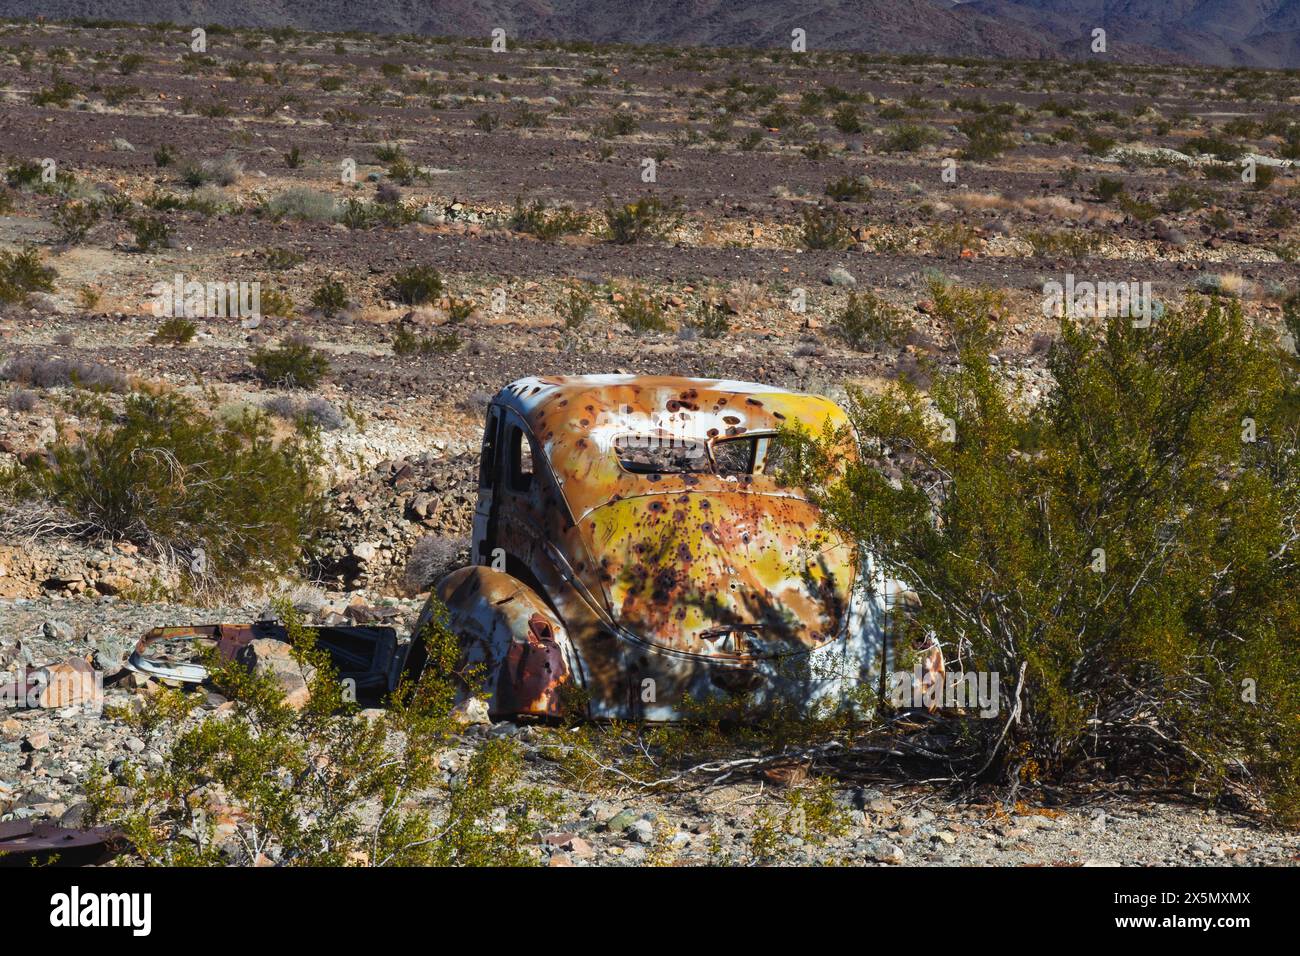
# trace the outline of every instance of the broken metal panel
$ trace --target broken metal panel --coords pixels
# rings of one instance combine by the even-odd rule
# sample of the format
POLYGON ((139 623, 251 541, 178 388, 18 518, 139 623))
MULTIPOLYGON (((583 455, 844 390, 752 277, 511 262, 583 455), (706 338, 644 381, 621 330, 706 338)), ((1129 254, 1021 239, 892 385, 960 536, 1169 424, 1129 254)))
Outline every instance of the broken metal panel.
MULTIPOLYGON (((199 660, 201 647, 214 648, 222 660, 235 660, 242 649, 258 639, 271 639, 288 642, 288 630, 276 621, 260 621, 247 624, 220 624, 153 628, 139 640, 126 665, 131 670, 157 679, 180 683, 201 683, 209 677, 208 670, 199 660)), ((353 680, 358 690, 389 691, 395 686, 403 662, 395 628, 372 626, 341 627, 322 626, 312 628, 316 635, 316 646, 329 654, 341 680, 353 680)))
MULTIPOLYGON (((448 609, 448 627, 460 639, 461 654, 457 672, 474 676, 475 687, 465 683, 459 688, 462 698, 481 689, 486 693, 490 715, 560 716, 561 692, 570 675, 568 641, 563 623, 533 590, 506 573, 482 566, 473 566, 454 571, 439 582, 434 593, 448 609)), ((418 641, 431 612, 427 606, 414 632, 418 641)))
POLYGON ((110 827, 84 828, 66 828, 56 824, 21 820, 0 823, 0 867, 41 865, 76 866, 101 864, 124 850, 127 843, 121 833, 110 827))

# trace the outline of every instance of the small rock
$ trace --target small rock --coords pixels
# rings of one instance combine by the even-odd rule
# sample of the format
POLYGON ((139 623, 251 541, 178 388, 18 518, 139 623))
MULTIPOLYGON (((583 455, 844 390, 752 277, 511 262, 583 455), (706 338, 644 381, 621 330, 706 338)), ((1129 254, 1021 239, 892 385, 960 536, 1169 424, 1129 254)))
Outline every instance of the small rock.
POLYGON ((865 847, 865 852, 868 858, 877 862, 900 864, 904 862, 905 858, 904 850, 896 844, 887 840, 876 839, 868 841, 865 847))
POLYGON ((42 626, 42 634, 47 639, 67 643, 75 641, 75 632, 71 625, 59 620, 51 619, 44 622, 42 626))
POLYGON ((831 286, 849 288, 856 287, 856 278, 842 266, 836 266, 829 271, 826 280, 831 286))
POLYGON ((654 828, 650 821, 643 819, 638 819, 631 824, 625 831, 626 835, 635 841, 642 844, 651 844, 654 840, 654 828))

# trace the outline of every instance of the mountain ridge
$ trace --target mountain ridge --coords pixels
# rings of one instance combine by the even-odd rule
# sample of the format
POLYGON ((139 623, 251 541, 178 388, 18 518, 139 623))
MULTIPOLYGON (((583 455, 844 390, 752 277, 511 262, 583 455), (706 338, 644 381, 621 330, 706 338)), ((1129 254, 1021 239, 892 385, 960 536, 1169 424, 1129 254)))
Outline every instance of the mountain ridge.
MULTIPOLYGON (((292 27, 305 30, 483 36, 500 26, 513 38, 620 43, 785 48, 795 27, 807 30, 808 48, 998 58, 1079 60, 1092 58, 1093 29, 1105 29, 1108 57, 1125 62, 1181 62, 1265 68, 1300 68, 1300 0, 971 0, 955 3, 939 0, 807 0, 797 4, 782 0, 442 0, 374 0, 361 6, 321 0, 266 0, 254 6, 230 0, 117 0, 108 18, 118 20, 263 28, 292 27)), ((0 18, 103 19, 106 13, 98 0, 0 0, 0 18)))

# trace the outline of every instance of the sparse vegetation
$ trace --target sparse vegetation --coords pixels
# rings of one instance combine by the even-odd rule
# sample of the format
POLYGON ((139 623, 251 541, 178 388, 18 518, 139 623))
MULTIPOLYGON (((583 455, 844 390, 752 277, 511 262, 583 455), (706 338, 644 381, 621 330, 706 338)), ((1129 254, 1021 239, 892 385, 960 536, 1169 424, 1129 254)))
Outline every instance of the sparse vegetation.
POLYGON ((310 342, 298 337, 288 337, 276 348, 259 348, 253 353, 252 362, 258 377, 267 384, 275 387, 307 389, 314 388, 329 371, 330 365, 325 355, 313 347, 310 342))

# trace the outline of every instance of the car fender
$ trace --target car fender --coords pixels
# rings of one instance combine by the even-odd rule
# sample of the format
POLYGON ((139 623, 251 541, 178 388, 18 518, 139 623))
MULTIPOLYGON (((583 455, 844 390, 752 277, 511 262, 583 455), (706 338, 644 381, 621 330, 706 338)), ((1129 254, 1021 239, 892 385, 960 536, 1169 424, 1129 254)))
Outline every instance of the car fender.
POLYGON ((447 610, 447 625, 458 640, 461 653, 457 670, 462 674, 475 674, 479 688, 463 685, 459 689, 462 699, 485 694, 490 716, 559 716, 561 712, 561 690, 570 678, 568 636, 560 619, 532 588, 507 573, 478 565, 455 570, 438 581, 415 629, 420 635, 439 601, 447 610))

